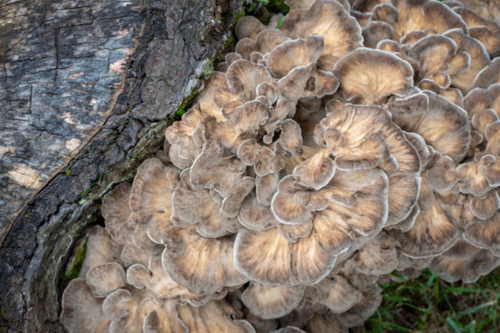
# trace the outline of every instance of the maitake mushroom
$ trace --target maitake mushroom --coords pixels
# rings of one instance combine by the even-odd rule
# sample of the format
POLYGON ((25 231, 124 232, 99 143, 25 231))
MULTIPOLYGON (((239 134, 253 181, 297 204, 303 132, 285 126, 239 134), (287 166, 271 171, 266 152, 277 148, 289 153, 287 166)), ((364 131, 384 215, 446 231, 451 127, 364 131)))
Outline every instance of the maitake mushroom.
POLYGON ((237 46, 207 79, 191 110, 166 130, 166 151, 140 165, 133 183, 118 184, 103 200, 102 211, 106 228, 93 227, 86 237, 86 256, 79 277, 68 284, 63 295, 60 321, 69 332, 267 332, 314 333, 356 331, 375 311, 382 300, 379 284, 397 278, 394 271, 411 278, 427 267, 448 281, 471 282, 500 265, 500 58, 494 58, 500 51, 500 27, 454 1, 416 0, 287 0, 291 8, 279 28, 264 25, 254 17, 243 17, 236 26, 237 46))

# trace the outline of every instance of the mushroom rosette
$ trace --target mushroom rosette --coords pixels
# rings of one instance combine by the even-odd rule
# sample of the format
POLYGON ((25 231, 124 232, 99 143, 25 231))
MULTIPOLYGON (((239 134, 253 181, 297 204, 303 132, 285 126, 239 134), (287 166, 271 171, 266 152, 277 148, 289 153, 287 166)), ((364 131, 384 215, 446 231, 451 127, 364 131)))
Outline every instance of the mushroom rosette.
POLYGON ((500 265, 500 57, 500 27, 454 1, 416 0, 286 0, 291 10, 285 17, 274 16, 267 26, 254 17, 241 18, 234 29, 238 42, 206 80, 192 107, 167 129, 164 150, 141 164, 133 182, 118 184, 104 198, 102 208, 105 228, 94 226, 78 244, 87 251, 79 276, 68 284, 63 294, 60 322, 70 333, 83 332, 185 333, 250 332, 355 332, 376 310, 382 299, 380 284, 405 276, 413 279, 426 267, 448 281, 473 281, 500 265))

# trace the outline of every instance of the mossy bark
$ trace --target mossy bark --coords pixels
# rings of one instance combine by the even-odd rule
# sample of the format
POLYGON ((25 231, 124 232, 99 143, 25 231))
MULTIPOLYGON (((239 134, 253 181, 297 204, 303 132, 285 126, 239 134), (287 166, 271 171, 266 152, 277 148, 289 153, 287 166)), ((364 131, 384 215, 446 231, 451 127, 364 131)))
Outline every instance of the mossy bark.
POLYGON ((231 32, 235 14, 241 11, 240 0, 136 0, 124 1, 34 0, 29 2, 12 2, 3 6, 0 21, 0 93, 7 122, 0 123, 0 263, 0 331, 64 332, 58 321, 61 293, 66 277, 65 269, 76 241, 90 225, 101 222, 100 207, 102 196, 120 182, 132 180, 136 169, 143 160, 154 155, 163 145, 165 131, 172 117, 201 86, 207 67, 232 39, 231 32))

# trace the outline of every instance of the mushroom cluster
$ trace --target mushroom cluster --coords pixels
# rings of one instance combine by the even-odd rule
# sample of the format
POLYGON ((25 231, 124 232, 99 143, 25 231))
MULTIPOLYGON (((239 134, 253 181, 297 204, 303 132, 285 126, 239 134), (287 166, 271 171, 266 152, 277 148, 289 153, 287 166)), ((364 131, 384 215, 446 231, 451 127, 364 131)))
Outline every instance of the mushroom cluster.
POLYGON ((375 312, 382 299, 380 285, 401 275, 416 277, 426 267, 448 281, 472 282, 500 265, 500 57, 500 27, 454 1, 414 0, 287 0, 290 10, 277 30, 249 16, 240 19, 235 30, 238 41, 235 52, 229 53, 207 80, 193 107, 166 131, 164 152, 140 165, 133 184, 120 184, 105 197, 102 208, 106 228, 94 227, 86 238, 86 256, 79 278, 71 281, 62 297, 61 322, 69 332, 153 333, 208 332, 347 332, 358 327, 375 312))

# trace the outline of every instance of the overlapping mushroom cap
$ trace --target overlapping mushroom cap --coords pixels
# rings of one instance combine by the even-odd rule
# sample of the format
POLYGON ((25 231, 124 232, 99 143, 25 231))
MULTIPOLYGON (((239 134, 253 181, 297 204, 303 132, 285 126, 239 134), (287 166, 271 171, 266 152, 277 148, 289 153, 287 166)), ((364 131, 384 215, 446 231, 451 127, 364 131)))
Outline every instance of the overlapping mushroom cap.
POLYGON ((132 184, 120 184, 104 197, 102 211, 106 228, 93 228, 83 243, 88 250, 79 277, 67 286, 62 301, 61 322, 70 333, 81 332, 294 332, 346 332, 362 325, 381 303, 380 282, 398 279, 391 272, 396 271, 411 278, 427 267, 449 281, 473 281, 500 265, 500 65, 500 27, 453 2, 445 4, 432 0, 287 0, 291 10, 278 29, 246 16, 236 24, 237 46, 212 73, 187 113, 166 130, 165 152, 142 163, 132 184))

